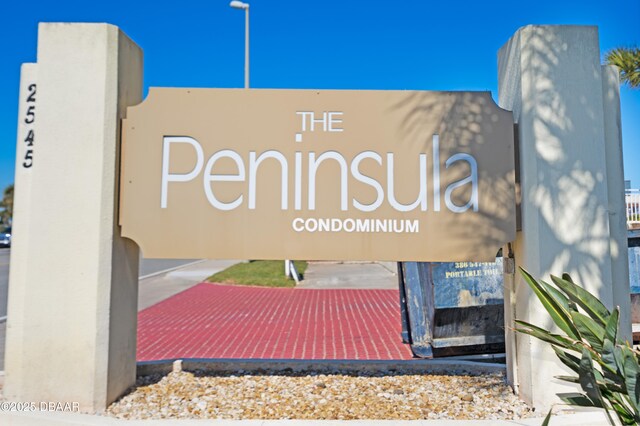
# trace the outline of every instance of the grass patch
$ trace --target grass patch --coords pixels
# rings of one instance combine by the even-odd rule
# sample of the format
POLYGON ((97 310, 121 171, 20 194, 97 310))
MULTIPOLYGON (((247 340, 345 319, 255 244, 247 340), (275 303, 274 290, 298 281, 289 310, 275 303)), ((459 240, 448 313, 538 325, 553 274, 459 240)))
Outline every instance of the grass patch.
MULTIPOLYGON (((247 285, 269 287, 295 287, 295 280, 284 276, 284 261, 280 260, 257 260, 247 263, 240 263, 232 266, 207 278, 207 281, 219 283, 239 285, 247 285)), ((296 269, 302 277, 307 267, 307 261, 294 261, 296 269)))

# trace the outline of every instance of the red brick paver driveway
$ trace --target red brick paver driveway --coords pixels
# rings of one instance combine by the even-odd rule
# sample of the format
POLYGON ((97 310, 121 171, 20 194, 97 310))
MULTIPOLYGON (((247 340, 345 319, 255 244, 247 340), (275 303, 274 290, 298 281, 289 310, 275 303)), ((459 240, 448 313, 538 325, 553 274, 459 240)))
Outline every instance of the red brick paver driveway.
POLYGON ((398 290, 323 290, 246 287, 201 283, 139 313, 137 359, 141 361, 180 358, 221 358, 399 360, 412 358, 409 346, 401 343, 398 290))

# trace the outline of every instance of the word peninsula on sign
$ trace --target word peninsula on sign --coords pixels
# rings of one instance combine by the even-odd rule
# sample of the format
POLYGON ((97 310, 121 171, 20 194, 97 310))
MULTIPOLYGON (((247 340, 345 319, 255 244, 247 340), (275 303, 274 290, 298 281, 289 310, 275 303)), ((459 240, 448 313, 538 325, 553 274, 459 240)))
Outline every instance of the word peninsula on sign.
MULTIPOLYGON (((427 187, 428 154, 418 153, 418 196, 412 203, 404 204, 397 200, 394 191, 396 185, 394 153, 386 153, 384 159, 380 153, 373 151, 362 151, 349 160, 339 152, 329 151, 319 153, 294 151, 294 164, 290 165, 285 155, 277 150, 268 150, 259 154, 250 150, 246 160, 237 151, 229 149, 217 151, 205 162, 203 146, 194 138, 187 136, 163 136, 163 149, 161 192, 161 208, 167 208, 169 192, 169 183, 175 183, 178 191, 179 184, 201 177, 203 191, 210 205, 220 210, 233 210, 240 206, 248 195, 248 209, 256 210, 257 186, 260 165, 266 160, 276 160, 282 173, 277 182, 268 182, 280 186, 281 210, 289 210, 289 189, 290 173, 294 173, 294 210, 302 210, 303 175, 306 162, 307 168, 307 210, 316 210, 316 191, 318 170, 323 162, 336 162, 340 181, 340 210, 347 211, 351 206, 363 212, 372 212, 379 208, 386 199, 390 206, 397 211, 406 212, 418 208, 422 211, 428 210, 427 187), (175 144, 186 144, 193 149, 195 156, 193 167, 188 173, 171 173, 171 146, 175 144), (212 182, 246 182, 246 190, 239 194, 233 201, 225 202, 216 197, 212 182), (349 178, 375 189, 376 197, 371 203, 360 202, 354 193, 349 204, 349 178), (375 178, 363 174, 360 166, 365 161, 371 161, 386 169, 385 187, 375 178), (233 161, 238 172, 232 175, 214 173, 216 163, 225 159, 233 161)), ((471 208, 478 212, 478 167, 474 156, 464 153, 456 153, 446 160, 445 167, 449 168, 456 162, 466 162, 469 170, 469 175, 448 185, 444 195, 445 206, 452 212, 461 213, 471 208), (462 205, 456 205, 452 198, 453 191, 465 185, 471 185, 469 201, 462 205)), ((439 135, 432 135, 432 177, 433 211, 440 211, 440 160, 439 135)), ((323 113, 329 116, 342 113, 323 113)))

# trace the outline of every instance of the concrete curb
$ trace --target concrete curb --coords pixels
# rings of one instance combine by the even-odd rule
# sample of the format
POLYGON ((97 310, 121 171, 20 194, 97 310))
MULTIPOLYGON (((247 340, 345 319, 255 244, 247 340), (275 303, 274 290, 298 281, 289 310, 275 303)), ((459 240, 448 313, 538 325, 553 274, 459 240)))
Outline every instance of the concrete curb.
POLYGON ((397 262, 396 262, 379 261, 378 264, 390 272, 395 276, 397 276, 398 271, 397 266, 397 262))
MULTIPOLYGON (((186 371, 201 371, 213 374, 236 373, 242 371, 242 373, 258 373, 267 371, 271 373, 285 372, 292 373, 312 372, 321 374, 342 372, 353 373, 396 372, 400 374, 415 373, 464 373, 476 375, 502 373, 506 371, 506 364, 458 360, 382 360, 365 361, 343 360, 294 360, 260 359, 182 359, 182 369, 186 371)), ((137 363, 137 376, 143 376, 158 374, 167 374, 172 371, 173 363, 176 359, 156 361, 142 362, 137 363)))
POLYGON ((202 259, 193 262, 177 266, 163 270, 151 273, 143 276, 139 276, 138 279, 139 281, 159 275, 174 271, 183 268, 197 264, 202 263, 208 260, 209 259, 202 259))

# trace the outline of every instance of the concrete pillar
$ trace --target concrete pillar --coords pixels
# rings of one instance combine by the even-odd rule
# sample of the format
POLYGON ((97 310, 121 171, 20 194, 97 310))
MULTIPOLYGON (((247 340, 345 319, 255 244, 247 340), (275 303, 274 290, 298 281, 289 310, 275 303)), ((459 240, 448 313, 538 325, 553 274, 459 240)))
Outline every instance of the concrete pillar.
POLYGON ((133 242, 120 237, 117 214, 120 143, 120 122, 128 106, 140 102, 142 89, 142 51, 115 26, 103 24, 41 24, 39 28, 37 69, 38 73, 34 161, 29 188, 18 177, 16 183, 17 202, 21 203, 23 193, 30 192, 28 227, 20 216, 21 206, 16 212, 17 229, 15 245, 12 251, 12 267, 10 280, 6 348, 4 397, 16 401, 44 401, 77 402, 83 410, 102 410, 135 382, 138 249, 133 242))
MULTIPOLYGON (((614 105, 619 109, 615 95, 604 103, 603 92, 615 91, 611 82, 603 80, 597 28, 584 26, 527 26, 519 30, 499 51, 499 105, 514 112, 520 145, 520 176, 522 200, 522 228, 514 244, 516 264, 525 268, 536 277, 548 280, 550 274, 570 273, 575 280, 600 298, 610 308, 620 303, 623 318, 629 319, 629 281, 621 266, 626 260, 626 241, 617 230, 619 224, 612 225, 610 218, 624 212, 609 210, 620 208, 619 195, 609 193, 623 187, 621 155, 618 148, 608 148, 609 141, 619 142, 619 123, 609 109, 614 105)), ((575 386, 558 380, 554 376, 567 373, 548 345, 519 333, 515 337, 516 372, 520 395, 539 409, 558 401, 555 393, 575 391, 575 386)), ((549 316, 517 272, 511 302, 515 310, 512 316, 546 328, 553 327, 549 316)))
MULTIPOLYGON (((13 353, 20 353, 24 350, 22 346, 24 329, 21 312, 25 310, 24 305, 27 301, 25 295, 25 284, 28 264, 26 256, 17 255, 17 253, 27 253, 27 237, 29 228, 31 208, 30 200, 32 172, 35 158, 33 156, 36 142, 35 135, 36 115, 27 115, 27 111, 38 113, 37 106, 37 65, 33 63, 26 63, 21 66, 17 131, 15 172, 14 185, 14 204, 12 226, 12 253, 9 274, 10 289, 7 304, 8 313, 5 342, 11 341, 13 353)), ((9 353, 9 349, 5 349, 5 355, 9 353)), ((5 366, 10 359, 6 357, 5 366)))
POLYGON ((626 213, 621 122, 619 68, 605 65, 602 69, 602 83, 607 175, 606 180, 609 199, 608 209, 611 234, 610 245, 612 264, 613 305, 621 308, 619 336, 632 343, 632 327, 630 301, 630 281, 628 251, 628 238, 626 213))

